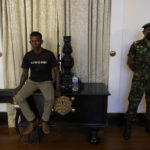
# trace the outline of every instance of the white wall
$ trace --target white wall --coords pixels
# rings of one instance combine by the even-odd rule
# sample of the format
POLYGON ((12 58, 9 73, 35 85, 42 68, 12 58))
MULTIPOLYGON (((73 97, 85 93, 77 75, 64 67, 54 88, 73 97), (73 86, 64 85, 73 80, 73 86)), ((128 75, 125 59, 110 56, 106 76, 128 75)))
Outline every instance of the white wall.
MULTIPOLYGON (((146 23, 150 22, 150 17, 148 12, 149 12, 150 1, 146 0, 112 0, 112 7, 111 36, 110 49, 113 50, 117 51, 117 54, 114 58, 110 57, 110 67, 109 74, 110 72, 109 84, 109 88, 112 95, 109 98, 108 108, 108 112, 125 112, 127 108, 128 102, 128 95, 130 90, 132 75, 133 75, 131 71, 129 69, 126 64, 127 59, 127 55, 131 44, 136 40, 143 38, 142 29, 143 31, 142 26, 146 23)), ((145 101, 142 101, 139 107, 138 112, 145 112, 145 101)))
MULTIPOLYGON (((4 83, 3 80, 4 82, 3 77, 3 70, 2 61, 2 57, 0 57, 0 89, 3 88, 4 88, 4 83)), ((1 35, 0 37, 0 51, 2 54, 2 50, 1 39, 1 35)), ((1 30, 0 32, 1 34, 1 30)))
POLYGON ((112 95, 108 97, 108 112, 121 112, 123 108, 122 107, 122 100, 119 99, 120 94, 119 89, 120 91, 120 81, 121 63, 121 53, 122 45, 123 27, 123 18, 124 4, 124 0, 112 0, 111 9, 111 24, 110 41, 110 51, 112 50, 116 51, 116 56, 112 57, 113 56, 110 56, 109 65, 109 83, 108 81, 109 90, 111 94, 112 95))
MULTIPOLYGON (((4 88, 4 84, 3 73, 2 58, 3 57, 0 57, 0 89, 3 89, 4 88)), ((0 112, 5 112, 6 110, 6 104, 0 104, 0 112)), ((2 48, 1 37, 1 19, 0 21, 0 52, 2 52, 2 48)), ((0 11, 1 13, 1 9, 0 11)), ((0 8, 1 8, 1 7, 0 6, 0 8)))
MULTIPOLYGON (((2 61, 2 57, 0 57, 0 89, 3 88, 4 88, 4 84, 3 75, 3 70, 2 61)), ((0 51, 2 54, 2 49, 1 36, 1 29, 0 31, 0 51)))
MULTIPOLYGON (((0 57, 0 89, 3 89, 4 87, 4 83, 3 80, 4 82, 3 77, 3 72, 2 61, 2 57, 0 57)), ((5 112, 6 110, 6 104, 0 104, 0 112, 5 112)), ((1 45, 1 41, 0 44, 0 52, 2 52, 1 49, 2 51, 1 45)), ((0 38, 0 40, 1 40, 1 39, 0 38)))
MULTIPOLYGON (((0 57, 0 89, 3 89, 4 87, 4 81, 3 76, 3 72, 2 59, 4 57, 0 57)), ((0 112, 5 112, 6 110, 6 104, 0 104, 0 112)), ((1 42, 0 42, 0 52, 2 52, 2 47, 1 42)), ((1 37, 0 35, 0 41, 1 41, 1 37)), ((0 32, 1 34, 1 30, 0 32)))

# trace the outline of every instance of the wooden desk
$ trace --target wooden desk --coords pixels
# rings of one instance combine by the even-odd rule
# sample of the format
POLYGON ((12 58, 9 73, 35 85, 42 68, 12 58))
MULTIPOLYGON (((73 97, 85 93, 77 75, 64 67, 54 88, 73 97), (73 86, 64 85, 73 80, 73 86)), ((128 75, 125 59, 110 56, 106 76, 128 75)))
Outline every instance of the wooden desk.
MULTIPOLYGON (((49 123, 50 125, 54 125, 77 126, 87 127, 91 128, 90 134, 88 138, 88 141, 93 144, 97 144, 99 141, 99 137, 98 139, 97 133, 100 128, 105 127, 106 122, 107 106, 107 99, 108 95, 110 95, 106 86, 102 83, 84 83, 84 87, 83 88, 80 92, 70 93, 63 93, 61 94, 67 96, 71 99, 75 99, 72 102, 72 107, 73 107, 75 111, 63 116, 60 115, 55 112, 52 112, 49 123)), ((41 117, 41 115, 43 111, 43 97, 41 93, 34 93, 29 99, 30 102, 35 103, 37 108, 36 113, 38 113, 41 117), (33 100, 31 102, 30 98, 31 99, 33 100)), ((13 90, 0 90, 0 103, 1 101, 5 102, 5 100, 10 102, 12 101, 12 96, 13 90), (3 99, 4 97, 5 99, 4 101, 3 99)), ((18 119, 21 113, 20 109, 18 107, 16 117, 16 130, 18 135, 20 136, 20 132, 18 126, 18 119)), ((23 118, 20 125, 25 125, 27 121, 23 118)))

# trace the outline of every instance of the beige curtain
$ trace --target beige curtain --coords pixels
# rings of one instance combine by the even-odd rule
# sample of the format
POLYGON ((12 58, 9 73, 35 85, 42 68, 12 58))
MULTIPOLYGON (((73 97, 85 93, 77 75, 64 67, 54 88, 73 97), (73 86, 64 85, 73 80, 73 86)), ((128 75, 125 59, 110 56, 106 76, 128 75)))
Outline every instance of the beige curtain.
POLYGON ((66 35, 71 35, 72 39, 72 45, 73 51, 72 56, 74 57, 75 63, 73 70, 75 70, 78 74, 82 81, 87 82, 104 82, 106 85, 108 81, 108 77, 109 45, 110 23, 110 12, 111 1, 109 0, 65 0, 66 5, 65 9, 66 15, 66 35))
MULTIPOLYGON (((58 39, 64 35, 64 0, 2 0, 2 24, 3 26, 2 31, 3 57, 4 71, 4 75, 5 79, 4 80, 5 88, 16 88, 20 82, 20 78, 22 70, 20 66, 22 62, 24 54, 31 49, 29 42, 29 34, 33 31, 39 31, 42 33, 44 42, 43 47, 52 50, 56 55, 57 51, 58 39), (59 35, 56 33, 59 27, 59 35), (59 20, 59 25, 58 23, 59 20)), ((8 119, 9 127, 14 127, 14 120, 15 112, 12 106, 8 105, 8 119)))
POLYGON ((29 42, 29 36, 32 31, 39 31, 42 33, 44 41, 43 47, 49 49, 55 53, 56 55, 57 49, 57 24, 57 20, 60 19, 60 24, 59 28, 61 37, 64 33, 64 1, 62 0, 3 0, 2 3, 2 7, 3 27, 3 37, 2 41, 3 41, 4 66, 5 84, 5 88, 15 88, 18 84, 20 80, 21 70, 20 65, 21 65, 24 54, 31 49, 29 42))

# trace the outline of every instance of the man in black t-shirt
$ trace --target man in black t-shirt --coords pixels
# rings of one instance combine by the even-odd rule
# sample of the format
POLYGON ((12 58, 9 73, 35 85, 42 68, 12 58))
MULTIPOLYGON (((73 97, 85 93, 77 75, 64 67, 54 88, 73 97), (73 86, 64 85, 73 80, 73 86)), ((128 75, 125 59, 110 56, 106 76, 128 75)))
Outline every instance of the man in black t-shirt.
POLYGON ((49 134, 50 133, 50 129, 47 123, 49 120, 50 115, 51 111, 50 111, 53 105, 54 101, 54 90, 52 82, 52 76, 51 72, 54 71, 56 80, 56 89, 55 94, 56 96, 60 96, 60 80, 59 73, 57 67, 57 62, 55 57, 53 53, 52 52, 42 48, 41 46, 43 42, 41 33, 37 32, 32 32, 30 35, 30 42, 32 46, 32 50, 26 53, 23 59, 22 65, 23 71, 20 82, 20 84, 17 88, 15 92, 16 98, 16 100, 20 107, 22 112, 28 121, 30 122, 28 127, 24 130, 24 135, 31 133, 36 125, 38 124, 38 120, 37 118, 30 108, 26 100, 26 98, 30 96, 35 90, 40 89, 44 97, 44 111, 42 115, 41 122, 42 120, 42 129, 45 134, 49 134), (29 68, 31 71, 29 79, 28 78, 28 74, 29 68))

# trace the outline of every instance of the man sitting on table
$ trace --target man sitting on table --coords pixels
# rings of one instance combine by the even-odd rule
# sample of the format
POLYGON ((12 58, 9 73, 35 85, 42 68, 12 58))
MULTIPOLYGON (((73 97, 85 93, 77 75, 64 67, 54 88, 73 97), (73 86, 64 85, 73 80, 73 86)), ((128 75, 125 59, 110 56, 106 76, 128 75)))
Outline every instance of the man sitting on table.
POLYGON ((54 90, 52 82, 52 76, 51 72, 54 71, 56 80, 56 96, 60 96, 60 82, 59 71, 58 71, 56 58, 52 52, 41 47, 41 46, 43 42, 41 33, 37 32, 32 32, 30 35, 30 42, 32 46, 32 50, 26 53, 23 59, 22 66, 23 70, 20 82, 20 84, 16 90, 14 94, 16 95, 16 100, 20 107, 22 112, 26 119, 30 122, 28 127, 25 130, 23 134, 26 135, 32 132, 35 127, 39 122, 38 119, 30 108, 26 100, 26 98, 30 96, 32 93, 38 89, 41 91, 44 97, 44 111, 42 115, 41 122, 42 120, 42 130, 45 134, 49 134, 50 133, 50 129, 47 122, 48 122, 50 117, 51 111, 54 101, 54 90), (28 80, 28 74, 29 68, 31 71, 30 77, 28 80))

